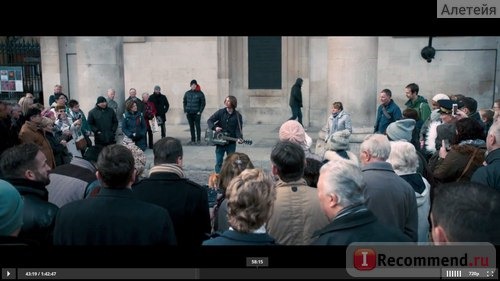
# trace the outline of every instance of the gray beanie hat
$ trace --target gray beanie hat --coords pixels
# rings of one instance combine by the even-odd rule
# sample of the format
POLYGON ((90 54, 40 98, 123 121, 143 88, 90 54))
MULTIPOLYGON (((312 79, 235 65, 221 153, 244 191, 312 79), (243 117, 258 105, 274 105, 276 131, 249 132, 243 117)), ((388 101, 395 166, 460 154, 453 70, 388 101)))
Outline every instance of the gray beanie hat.
POLYGON ((341 130, 343 131, 338 131, 332 134, 329 138, 327 142, 327 145, 328 149, 336 151, 339 150, 349 150, 349 140, 350 134, 351 134, 349 130, 341 130))
POLYGON ((23 218, 24 202, 16 188, 6 181, 0 179, 0 236, 9 236, 23 225, 23 218))
POLYGON ((403 120, 398 120, 392 123, 387 127, 386 134, 390 141, 396 141, 401 140, 411 142, 412 138, 413 129, 415 128, 416 121, 412 119, 401 119, 403 120))

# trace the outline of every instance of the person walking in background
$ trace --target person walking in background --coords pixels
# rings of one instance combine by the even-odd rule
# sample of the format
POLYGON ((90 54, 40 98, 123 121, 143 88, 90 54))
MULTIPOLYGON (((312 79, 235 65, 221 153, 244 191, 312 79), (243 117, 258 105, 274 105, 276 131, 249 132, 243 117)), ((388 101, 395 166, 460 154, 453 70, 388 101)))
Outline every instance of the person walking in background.
MULTIPOLYGON (((243 143, 242 124, 243 122, 242 115, 236 110, 237 106, 237 99, 233 96, 227 96, 224 101, 225 108, 217 110, 207 121, 208 128, 212 129, 218 133, 226 133, 230 137, 239 139, 238 143, 243 143)), ((219 173, 221 170, 224 154, 228 155, 236 151, 236 142, 229 140, 224 144, 216 144, 216 157, 215 172, 219 173)))
POLYGON ((380 93, 379 97, 380 103, 377 112, 376 122, 374 128, 374 133, 385 134, 388 125, 393 122, 397 120, 401 119, 402 115, 401 111, 399 107, 392 99, 392 92, 388 89, 383 89, 380 93))
POLYGON ((166 124, 166 113, 168 112, 169 108, 169 103, 167 97, 160 92, 161 90, 160 86, 156 85, 154 88, 154 92, 149 98, 150 101, 155 105, 156 111, 156 116, 157 122, 161 129, 161 136, 163 139, 166 135, 165 122, 166 124))
POLYGON ((190 85, 191 89, 186 92, 183 99, 183 106, 190 128, 191 140, 187 145, 200 144, 201 142, 201 130, 200 123, 201 115, 205 107, 206 103, 204 94, 201 89, 196 80, 191 80, 190 85), (196 139, 195 136, 195 128, 196 130, 196 139))
POLYGON ((290 97, 289 104, 291 108, 292 112, 292 117, 288 119, 290 120, 294 120, 298 119, 298 122, 302 125, 303 125, 302 120, 302 115, 301 108, 303 107, 302 98, 302 93, 301 88, 303 83, 303 79, 298 77, 295 83, 292 87, 290 97))

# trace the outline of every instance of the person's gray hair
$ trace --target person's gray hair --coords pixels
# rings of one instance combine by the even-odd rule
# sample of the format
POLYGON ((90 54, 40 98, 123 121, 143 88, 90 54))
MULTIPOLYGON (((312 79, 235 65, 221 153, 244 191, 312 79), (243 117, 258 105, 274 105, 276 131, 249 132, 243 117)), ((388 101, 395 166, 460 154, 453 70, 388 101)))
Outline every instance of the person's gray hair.
POLYGON ((324 179, 325 194, 336 194, 339 199, 339 204, 344 207, 365 202, 364 191, 366 185, 360 168, 350 161, 343 160, 339 159, 338 161, 330 161, 323 165, 320 170, 320 176, 325 178, 324 179))
POLYGON ((490 128, 488 132, 488 134, 495 136, 497 142, 500 142, 500 119, 498 119, 494 121, 490 128))
POLYGON ((360 146, 360 152, 367 151, 373 158, 378 158, 384 161, 389 157, 391 150, 391 146, 387 136, 380 134, 371 134, 366 136, 364 140, 360 146))
POLYGON ((390 141, 391 151, 388 159, 387 160, 392 166, 396 173, 401 174, 405 174, 416 173, 418 166, 418 156, 414 145, 405 141, 390 141))

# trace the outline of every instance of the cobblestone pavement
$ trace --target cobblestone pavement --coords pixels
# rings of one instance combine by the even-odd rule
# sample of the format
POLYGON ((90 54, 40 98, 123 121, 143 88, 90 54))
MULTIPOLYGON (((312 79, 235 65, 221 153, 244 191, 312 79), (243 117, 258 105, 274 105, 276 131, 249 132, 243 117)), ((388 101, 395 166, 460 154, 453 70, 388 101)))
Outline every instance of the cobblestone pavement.
POLYGON ((192 181, 193 181, 201 185, 205 185, 207 184, 209 175, 214 171, 202 170, 185 170, 186 177, 192 181))

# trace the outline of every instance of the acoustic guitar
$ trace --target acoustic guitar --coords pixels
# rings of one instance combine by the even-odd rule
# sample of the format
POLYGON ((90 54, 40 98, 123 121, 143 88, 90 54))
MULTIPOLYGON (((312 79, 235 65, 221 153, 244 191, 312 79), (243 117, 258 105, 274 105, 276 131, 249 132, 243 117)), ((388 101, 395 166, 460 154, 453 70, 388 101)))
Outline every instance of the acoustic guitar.
MULTIPOLYGON (((224 145, 228 143, 228 141, 236 141, 236 142, 240 139, 232 137, 231 137, 225 132, 218 132, 213 130, 207 129, 205 133, 205 141, 211 145, 224 145)), ((252 139, 243 140, 244 145, 245 144, 252 145, 253 143, 252 139)))

